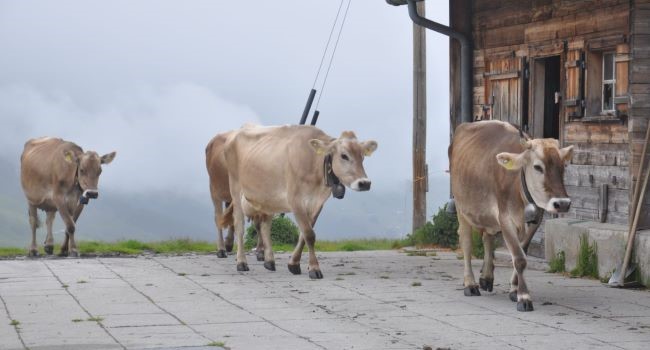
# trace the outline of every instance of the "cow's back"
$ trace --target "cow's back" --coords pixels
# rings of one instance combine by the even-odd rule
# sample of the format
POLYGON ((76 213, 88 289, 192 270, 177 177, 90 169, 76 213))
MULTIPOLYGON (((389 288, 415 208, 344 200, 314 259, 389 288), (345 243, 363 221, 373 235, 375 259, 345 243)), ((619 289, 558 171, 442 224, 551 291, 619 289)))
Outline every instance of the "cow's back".
POLYGON ((32 139, 26 142, 21 158, 21 184, 24 192, 29 202, 35 205, 39 205, 50 201, 53 192, 58 191, 64 191, 69 187, 74 185, 76 166, 71 163, 66 161, 64 152, 67 150, 78 156, 83 153, 82 149, 74 143, 65 141, 59 138, 43 137, 44 138, 32 139))
POLYGON ((521 153, 524 149, 520 142, 518 129, 510 124, 498 121, 483 121, 479 122, 461 124, 456 128, 454 138, 449 150, 451 183, 453 193, 458 211, 468 219, 473 226, 490 230, 498 230, 499 223, 498 219, 500 211, 507 210, 506 207, 521 200, 518 196, 520 184, 519 171, 509 171, 499 165, 496 158, 497 154, 504 152, 521 153))
POLYGON ((333 139, 313 126, 280 126, 247 128, 239 131, 226 145, 226 159, 232 178, 236 178, 242 193, 249 202, 270 207, 269 211, 281 212, 290 210, 287 197, 299 190, 295 186, 322 186, 322 163, 319 163, 315 150, 309 145, 309 140, 316 139, 328 141, 333 139))

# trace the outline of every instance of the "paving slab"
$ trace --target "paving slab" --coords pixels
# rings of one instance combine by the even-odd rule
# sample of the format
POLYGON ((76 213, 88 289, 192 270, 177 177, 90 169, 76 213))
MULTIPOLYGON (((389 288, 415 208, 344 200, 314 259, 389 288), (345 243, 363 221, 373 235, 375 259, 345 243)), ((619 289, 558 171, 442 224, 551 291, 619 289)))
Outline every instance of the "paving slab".
MULTIPOLYGON (((454 252, 438 251, 435 256, 412 256, 396 251, 322 253, 318 254, 325 279, 313 281, 305 274, 294 276, 286 268, 289 254, 276 254, 278 271, 268 271, 252 255, 248 257, 251 272, 237 272, 233 255, 221 260, 214 255, 148 256, 121 258, 65 259, 45 258, 0 261, 0 349, 217 349, 221 347, 232 349, 419 349, 424 347, 458 349, 646 349, 650 339, 650 292, 643 290, 624 290, 604 288, 599 281, 571 278, 534 269, 544 264, 536 263, 525 274, 534 300, 535 312, 519 313, 507 295, 512 267, 508 261, 498 261, 495 273, 495 289, 478 297, 464 297, 462 284, 463 264, 454 252)), ((475 260, 475 273, 480 270, 481 260, 475 260)))

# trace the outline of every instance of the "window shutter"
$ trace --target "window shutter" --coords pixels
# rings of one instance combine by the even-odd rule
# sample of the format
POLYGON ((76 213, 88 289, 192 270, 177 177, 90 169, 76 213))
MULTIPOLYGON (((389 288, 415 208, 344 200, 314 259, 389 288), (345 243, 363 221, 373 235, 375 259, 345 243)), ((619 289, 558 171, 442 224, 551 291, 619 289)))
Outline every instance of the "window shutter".
POLYGON ((513 123, 511 124, 521 125, 522 106, 522 100, 523 70, 522 72, 523 60, 521 57, 509 57, 490 59, 486 62, 486 73, 484 73, 485 83, 485 98, 486 104, 485 109, 489 115, 488 118, 513 123))
POLYGON ((623 114, 627 114, 629 101, 628 86, 628 63, 630 59, 629 48, 629 44, 621 44, 617 46, 615 58, 615 70, 616 74, 615 79, 616 79, 615 88, 614 103, 617 113, 623 114))
POLYGON ((568 50, 567 57, 565 64, 566 76, 566 89, 564 103, 567 118, 582 118, 584 115, 584 109, 585 103, 584 99, 585 71, 585 53, 581 50, 568 50))

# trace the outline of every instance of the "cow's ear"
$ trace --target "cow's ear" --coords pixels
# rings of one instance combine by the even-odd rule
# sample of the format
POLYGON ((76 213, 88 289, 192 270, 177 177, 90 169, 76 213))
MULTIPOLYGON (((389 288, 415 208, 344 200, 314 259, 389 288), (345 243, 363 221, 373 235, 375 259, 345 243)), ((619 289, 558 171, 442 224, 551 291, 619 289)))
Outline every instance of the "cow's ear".
POLYGON ((75 154, 72 151, 68 150, 64 150, 64 158, 66 162, 76 164, 77 162, 77 158, 75 154))
POLYGON ((573 145, 566 147, 558 150, 561 158, 565 163, 569 162, 572 158, 573 154, 573 145))
POLYGON ((107 164, 111 163, 114 159, 116 155, 116 152, 112 152, 101 156, 101 164, 107 164))
POLYGON ((315 139, 311 139, 309 142, 311 147, 315 150, 317 154, 322 155, 329 153, 331 147, 331 143, 322 141, 323 140, 315 139))
POLYGON ((499 164, 508 170, 518 170, 522 168, 525 164, 525 152, 519 153, 520 154, 514 153, 502 152, 504 153, 499 153, 496 157, 499 164))
POLYGON ((364 154, 364 156, 371 156, 377 148, 378 146, 377 142, 373 140, 369 140, 371 141, 366 141, 361 144, 364 154))

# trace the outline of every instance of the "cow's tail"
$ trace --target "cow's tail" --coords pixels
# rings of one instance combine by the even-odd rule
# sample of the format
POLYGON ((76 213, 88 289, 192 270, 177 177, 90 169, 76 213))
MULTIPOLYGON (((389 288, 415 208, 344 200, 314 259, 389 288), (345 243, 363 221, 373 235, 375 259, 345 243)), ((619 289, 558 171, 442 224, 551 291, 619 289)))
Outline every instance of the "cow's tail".
POLYGON ((227 207, 220 219, 219 217, 218 224, 219 228, 222 229, 233 226, 234 225, 233 210, 233 205, 231 202, 227 207))

